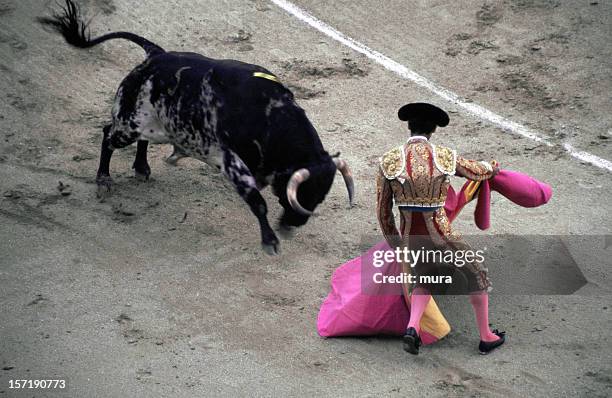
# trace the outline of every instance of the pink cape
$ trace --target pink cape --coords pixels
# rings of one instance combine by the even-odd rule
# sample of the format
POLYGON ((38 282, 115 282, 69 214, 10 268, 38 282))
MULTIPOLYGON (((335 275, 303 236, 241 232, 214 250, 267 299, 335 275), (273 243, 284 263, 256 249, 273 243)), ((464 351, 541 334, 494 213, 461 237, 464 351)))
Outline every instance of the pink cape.
MULTIPOLYGON (((401 288, 393 289, 387 284, 374 283, 372 277, 373 272, 379 272, 385 275, 400 275, 401 269, 397 263, 386 263, 380 268, 371 267, 374 251, 390 249, 386 242, 382 240, 361 256, 348 261, 335 270, 331 282, 331 291, 321 306, 317 322, 318 333, 324 337, 342 336, 403 335, 411 313, 401 293, 401 288), (362 269, 362 263, 369 265, 362 269)), ((552 195, 552 190, 550 186, 522 173, 502 169, 493 179, 481 183, 478 192, 478 201, 475 212, 475 224, 482 229, 487 229, 490 224, 490 189, 498 192, 521 207, 534 207, 547 203, 552 195)), ((469 194, 470 182, 467 182, 458 194, 450 187, 445 207, 448 217, 452 221, 473 197, 469 194)), ((435 342, 449 331, 440 332, 437 336, 422 330, 421 335, 424 344, 430 344, 435 342)))
MULTIPOLYGON (((550 186, 522 173, 508 170, 501 170, 495 177, 489 180, 482 181, 478 193, 478 199, 474 215, 475 219, 475 223, 480 229, 485 230, 490 227, 490 206, 491 190, 496 191, 514 203, 522 207, 530 208, 539 206, 548 202, 552 195, 552 190, 550 186)), ((458 194, 451 188, 448 193, 447 199, 445 203, 445 209, 448 219, 452 222, 460 212, 466 204, 470 202, 473 198, 466 193, 471 182, 466 182, 458 194)))

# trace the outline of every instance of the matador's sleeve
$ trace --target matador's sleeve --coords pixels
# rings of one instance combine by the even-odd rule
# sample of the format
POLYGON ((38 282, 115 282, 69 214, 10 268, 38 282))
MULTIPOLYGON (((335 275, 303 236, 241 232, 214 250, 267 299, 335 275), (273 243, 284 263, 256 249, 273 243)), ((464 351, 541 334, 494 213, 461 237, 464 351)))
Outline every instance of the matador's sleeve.
POLYGON ((482 181, 493 177, 498 173, 499 169, 496 161, 489 162, 472 160, 457 156, 456 167, 456 175, 462 176, 470 180, 477 181, 482 181))
POLYGON ((377 181, 377 216, 381 230, 389 246, 394 247, 399 244, 399 233, 397 229, 393 212, 393 193, 390 182, 379 168, 376 183, 377 181))

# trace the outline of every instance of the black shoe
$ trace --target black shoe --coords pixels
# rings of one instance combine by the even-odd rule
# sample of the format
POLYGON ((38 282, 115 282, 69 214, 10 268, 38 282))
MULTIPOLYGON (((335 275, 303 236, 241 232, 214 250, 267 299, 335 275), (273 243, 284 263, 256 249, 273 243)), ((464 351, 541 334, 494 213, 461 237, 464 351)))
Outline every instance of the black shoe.
POLYGON ((419 348, 421 344, 421 340, 416 331, 414 327, 409 327, 406 331, 405 335, 403 337, 403 346, 404 350, 417 356, 419 352, 419 348))
POLYGON ((505 340, 505 333, 507 332, 500 332, 496 329, 492 331, 495 335, 499 336, 499 339, 495 341, 491 342, 480 341, 479 348, 479 350, 481 355, 485 355, 487 354, 496 348, 504 344, 505 340))

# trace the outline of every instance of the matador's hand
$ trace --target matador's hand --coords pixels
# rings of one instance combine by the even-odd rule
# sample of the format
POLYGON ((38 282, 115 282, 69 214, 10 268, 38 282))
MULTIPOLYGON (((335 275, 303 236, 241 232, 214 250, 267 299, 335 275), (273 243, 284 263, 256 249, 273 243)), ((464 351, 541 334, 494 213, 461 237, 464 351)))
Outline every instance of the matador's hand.
POLYGON ((496 176, 499 172, 500 171, 500 167, 499 163, 495 160, 492 160, 490 163, 493 169, 492 174, 490 178, 492 178, 496 176))

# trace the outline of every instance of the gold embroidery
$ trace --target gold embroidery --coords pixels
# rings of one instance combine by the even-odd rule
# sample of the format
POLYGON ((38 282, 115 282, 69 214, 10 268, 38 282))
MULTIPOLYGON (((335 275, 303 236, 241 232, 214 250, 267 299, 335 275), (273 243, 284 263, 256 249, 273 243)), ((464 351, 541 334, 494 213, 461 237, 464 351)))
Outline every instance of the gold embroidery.
POLYGON ((435 221, 441 232, 443 236, 447 239, 451 240, 451 241, 460 239, 461 235, 457 232, 452 229, 444 208, 441 208, 435 212, 435 221))
POLYGON ((445 210, 442 208, 435 212, 435 219, 436 223, 440 230, 443 236, 448 237, 451 233, 451 229, 450 224, 447 217, 446 216, 445 210))
POLYGON ((457 171, 460 175, 472 180, 476 181, 480 181, 491 178, 494 174, 498 166, 495 161, 490 162, 478 161, 457 157, 457 171))
POLYGON ((396 204, 406 206, 413 206, 417 207, 422 206, 443 206, 445 203, 445 198, 441 199, 442 198, 408 198, 403 195, 399 198, 403 200, 399 200, 396 194, 396 204))
POLYGON ((429 158, 430 154, 428 148, 425 146, 428 144, 418 143, 416 144, 415 145, 415 152, 419 154, 423 160, 429 160, 429 158))
POLYGON ((426 143, 417 142, 407 145, 407 151, 409 154, 411 172, 410 176, 414 187, 414 193, 416 197, 428 197, 428 189, 430 185, 429 164, 428 160, 429 158, 429 149, 426 143))
POLYGON ((448 191, 450 184, 450 180, 447 176, 442 182, 439 190, 439 194, 440 200, 446 201, 448 191))
POLYGON ((455 172, 456 161, 454 152, 449 148, 441 146, 434 146, 435 152, 435 159, 436 165, 443 173, 452 175, 456 173, 455 172))
POLYGON ((393 179, 400 175, 403 170, 404 161, 402 158, 402 152, 400 146, 389 151, 382 156, 381 161, 381 167, 384 174, 387 179, 393 179))
POLYGON ((477 176, 487 175, 489 171, 485 165, 478 161, 461 158, 459 157, 458 162, 461 166, 477 176))

